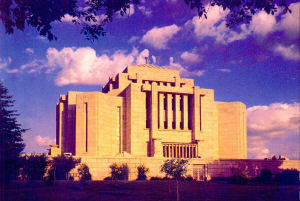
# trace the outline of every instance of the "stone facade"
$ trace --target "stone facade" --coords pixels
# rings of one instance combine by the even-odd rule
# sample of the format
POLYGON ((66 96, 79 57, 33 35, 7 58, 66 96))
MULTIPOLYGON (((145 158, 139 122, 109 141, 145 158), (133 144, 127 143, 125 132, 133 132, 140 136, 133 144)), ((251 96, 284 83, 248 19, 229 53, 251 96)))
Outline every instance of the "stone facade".
POLYGON ((215 102, 213 89, 204 89, 194 85, 194 81, 190 79, 180 78, 179 71, 146 64, 145 65, 127 66, 124 71, 109 79, 108 83, 104 85, 101 92, 75 92, 71 91, 66 95, 61 95, 56 107, 56 142, 58 146, 51 146, 52 153, 70 153, 75 156, 86 157, 116 157, 124 155, 132 157, 147 157, 151 159, 180 158, 199 158, 207 160, 222 159, 247 159, 246 108, 244 104, 239 102, 215 102))

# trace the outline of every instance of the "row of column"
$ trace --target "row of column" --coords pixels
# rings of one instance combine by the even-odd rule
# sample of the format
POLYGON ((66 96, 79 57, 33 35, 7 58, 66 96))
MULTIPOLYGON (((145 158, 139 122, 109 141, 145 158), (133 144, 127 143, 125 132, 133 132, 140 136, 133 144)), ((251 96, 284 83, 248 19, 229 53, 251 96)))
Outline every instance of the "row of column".
POLYGON ((163 155, 164 157, 177 158, 196 158, 197 156, 197 149, 196 145, 190 144, 167 144, 163 145, 163 155))
POLYGON ((158 101, 159 107, 158 105, 159 111, 159 128, 162 129, 182 129, 187 130, 188 128, 188 95, 171 94, 163 93, 159 93, 158 101), (174 103, 173 103, 172 103, 174 98, 175 98, 174 103), (172 106, 174 104, 174 109, 172 106), (182 104, 182 107, 179 105, 182 104), (165 124, 166 121, 166 126, 165 124), (179 124, 181 123, 182 125, 179 124))

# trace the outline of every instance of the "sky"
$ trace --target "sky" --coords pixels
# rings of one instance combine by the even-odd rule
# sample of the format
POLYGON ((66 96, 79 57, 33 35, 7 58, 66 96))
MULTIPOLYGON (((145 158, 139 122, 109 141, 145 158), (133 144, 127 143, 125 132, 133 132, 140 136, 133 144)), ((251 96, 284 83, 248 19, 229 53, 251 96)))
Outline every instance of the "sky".
POLYGON ((144 56, 149 57, 149 63, 160 66, 179 70, 182 77, 194 79, 196 85, 202 88, 214 89, 216 101, 234 102, 239 101, 246 104, 247 110, 248 158, 262 158, 281 154, 290 159, 300 159, 300 136, 299 132, 300 122, 300 49, 300 21, 300 2, 296 1, 289 6, 292 12, 282 16, 281 9, 274 15, 268 15, 263 12, 256 13, 251 23, 242 25, 232 29, 226 27, 225 17, 228 12, 216 6, 209 8, 208 19, 199 18, 196 14, 185 5, 183 0, 157 0, 155 1, 143 1, 138 5, 131 5, 129 13, 123 17, 119 14, 115 15, 114 21, 106 26, 107 35, 93 42, 88 41, 80 33, 80 27, 72 23, 72 16, 65 15, 61 22, 53 22, 53 31, 59 40, 49 42, 46 38, 39 36, 36 30, 26 26, 24 32, 18 31, 11 35, 5 34, 4 27, 0 23, 0 78, 3 83, 15 100, 15 107, 20 115, 18 119, 23 128, 30 128, 23 136, 26 145, 25 152, 36 153, 46 152, 48 145, 55 143, 55 106, 60 94, 65 94, 69 91, 101 91, 101 86, 107 82, 109 76, 114 76, 128 65, 145 63, 144 56))

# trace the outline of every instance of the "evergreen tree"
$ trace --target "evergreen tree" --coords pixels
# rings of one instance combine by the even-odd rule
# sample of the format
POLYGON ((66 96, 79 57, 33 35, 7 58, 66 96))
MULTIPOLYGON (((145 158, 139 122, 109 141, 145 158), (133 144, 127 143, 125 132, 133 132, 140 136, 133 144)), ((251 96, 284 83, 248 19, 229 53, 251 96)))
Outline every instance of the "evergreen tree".
POLYGON ((16 110, 12 109, 14 102, 11 95, 8 94, 8 90, 7 90, 0 81, 0 183, 8 183, 12 179, 16 178, 17 172, 19 168, 20 164, 19 155, 23 150, 25 146, 23 142, 22 135, 26 130, 21 128, 21 125, 17 122, 17 118, 19 115, 16 110))

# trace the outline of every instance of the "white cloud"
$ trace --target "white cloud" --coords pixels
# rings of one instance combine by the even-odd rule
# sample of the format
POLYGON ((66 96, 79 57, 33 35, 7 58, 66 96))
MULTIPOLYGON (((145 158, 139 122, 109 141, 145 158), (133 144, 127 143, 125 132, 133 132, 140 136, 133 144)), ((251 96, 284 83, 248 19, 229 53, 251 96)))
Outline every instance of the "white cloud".
POLYGON ((11 74, 15 73, 19 73, 20 72, 19 69, 7 69, 6 72, 11 74))
POLYGON ((48 69, 47 70, 46 73, 52 72, 50 71, 55 69, 47 68, 47 67, 46 62, 47 61, 36 59, 35 59, 30 62, 26 64, 21 65, 20 70, 19 68, 19 72, 36 73, 40 73, 42 69, 46 68, 48 69))
POLYGON ((183 52, 180 56, 184 61, 184 62, 192 64, 200 63, 198 62, 202 61, 202 58, 197 54, 192 52, 188 52, 187 51, 183 52))
POLYGON ((132 36, 128 41, 129 43, 133 43, 140 39, 140 37, 136 36, 132 36))
POLYGON ((96 21, 94 22, 93 20, 89 21, 85 20, 85 18, 81 17, 83 18, 74 17, 68 14, 65 14, 61 19, 61 21, 67 23, 72 23, 72 25, 74 20, 77 23, 92 25, 100 23, 105 19, 105 15, 101 14, 103 15, 98 15, 96 16, 94 15, 96 21))
POLYGON ((218 70, 218 71, 226 73, 230 73, 231 71, 231 69, 223 68, 219 69, 218 70))
POLYGON ((26 52, 30 54, 33 54, 34 52, 35 51, 31 48, 26 48, 25 51, 26 52))
POLYGON ((109 76, 113 76, 122 71, 127 65, 138 64, 145 64, 145 57, 149 57, 149 51, 146 49, 139 53, 137 49, 133 49, 131 53, 126 54, 126 52, 119 50, 115 52, 111 55, 104 54, 97 56, 95 50, 89 47, 83 48, 64 48, 60 51, 54 48, 49 48, 47 51, 47 67, 51 69, 61 69, 57 76, 55 80, 56 85, 61 86, 71 84, 88 84, 92 85, 103 84, 107 82, 109 76))
POLYGON ((284 46, 279 44, 279 46, 278 44, 276 48, 275 46, 274 52, 280 55, 284 58, 288 60, 299 60, 300 58, 300 52, 298 47, 297 47, 293 44, 287 47, 284 46))
POLYGON ((170 62, 168 66, 165 66, 172 69, 177 70, 179 71, 181 76, 201 76, 203 75, 205 71, 203 70, 190 71, 182 66, 181 64, 177 63, 174 62, 174 58, 170 56, 169 61, 170 62))
POLYGON ((35 142, 40 146, 48 146, 52 144, 55 144, 55 139, 50 139, 50 137, 46 136, 48 137, 43 137, 39 135, 37 137, 36 135, 35 142))
POLYGON ((0 58, 0 69, 3 69, 7 67, 12 61, 11 57, 7 57, 9 58, 4 59, 6 58, 0 58))
POLYGON ((144 6, 138 6, 138 8, 142 13, 143 14, 148 17, 152 16, 152 10, 151 9, 144 6))
POLYGON ((250 26, 250 30, 251 30, 255 33, 260 35, 265 36, 271 32, 275 30, 276 20, 274 15, 272 15, 268 14, 263 11, 260 11, 259 13, 253 16, 250 26))
POLYGON ((264 139, 260 136, 249 136, 247 141, 248 141, 247 147, 248 157, 249 158, 253 158, 262 159, 270 156, 270 151, 267 147, 266 149, 265 139, 264 139))
POLYGON ((278 29, 283 30, 286 34, 287 37, 292 38, 299 38, 300 30, 300 2, 298 2, 290 5, 289 8, 291 9, 292 13, 286 13, 286 14, 282 16, 282 20, 280 21, 278 25, 278 29))
MULTIPOLYGON (((295 158, 295 154, 293 153, 292 149, 282 149, 282 147, 276 146, 274 149, 274 140, 278 140, 283 141, 290 136, 299 135, 300 117, 300 103, 287 104, 279 103, 275 103, 267 106, 254 106, 247 109, 247 121, 248 143, 248 158, 263 158, 269 156, 275 155, 275 153, 280 153, 285 155, 289 158, 295 158), (273 151, 271 152, 271 148, 273 151)), ((299 146, 297 141, 294 146, 299 146)))
POLYGON ((178 32, 181 28, 174 24, 168 26, 157 28, 159 27, 154 27, 145 34, 142 38, 140 42, 143 43, 149 44, 150 45, 157 49, 166 49, 168 41, 178 32))
POLYGON ((299 134, 300 118, 300 103, 288 104, 274 103, 268 106, 254 106, 247 109, 247 123, 248 131, 249 135, 260 135, 258 134, 266 135, 271 137, 276 136, 282 136, 292 134, 299 134))
POLYGON ((242 24, 239 28, 239 30, 234 31, 226 27, 226 15, 230 12, 218 6, 210 7, 207 15, 208 19, 200 18, 200 20, 198 16, 193 17, 192 20, 187 21, 184 25, 188 26, 192 25, 195 35, 201 40, 206 37, 210 37, 214 38, 217 43, 221 43, 225 44, 233 42, 238 40, 242 40, 246 39, 250 35, 259 35, 265 37, 270 33, 280 30, 285 31, 289 37, 299 37, 300 23, 300 18, 299 14, 300 8, 300 2, 289 5, 292 12, 282 16, 282 19, 277 22, 276 19, 276 15, 266 14, 266 11, 261 11, 254 15, 250 24, 251 25, 242 24))

